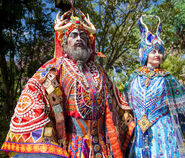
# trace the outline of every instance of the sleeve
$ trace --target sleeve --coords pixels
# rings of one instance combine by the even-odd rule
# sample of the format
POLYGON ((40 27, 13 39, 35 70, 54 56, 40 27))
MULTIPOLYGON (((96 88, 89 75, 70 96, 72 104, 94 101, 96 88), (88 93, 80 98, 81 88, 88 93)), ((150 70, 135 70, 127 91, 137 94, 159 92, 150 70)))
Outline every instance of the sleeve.
POLYGON ((12 118, 11 117, 10 128, 11 132, 16 133, 26 133, 31 132, 37 130, 42 127, 43 127, 50 122, 48 115, 49 114, 51 110, 48 100, 45 95, 45 91, 43 87, 39 82, 37 79, 31 78, 26 85, 23 91, 22 92, 15 109, 12 118))
POLYGON ((176 78, 171 75, 169 75, 168 77, 167 75, 165 82, 167 90, 168 98, 168 99, 170 103, 170 108, 176 110, 183 115, 185 115, 185 87, 181 84, 180 83, 176 78))
POLYGON ((136 76, 137 75, 135 72, 130 75, 129 76, 124 86, 123 93, 123 95, 128 104, 131 109, 132 107, 132 106, 130 102, 130 94, 129 96, 130 91, 130 87, 133 80, 136 76))
POLYGON ((167 92, 169 109, 175 132, 175 134, 177 141, 177 145, 179 146, 180 152, 180 153, 185 155, 184 149, 185 133, 185 87, 179 83, 179 82, 176 78, 171 75, 170 75, 165 78, 165 80, 166 88, 167 92))
MULTIPOLYGON (((114 153, 118 153, 116 150, 118 149, 115 142, 119 143, 122 155, 123 154, 124 155, 130 141, 131 136, 134 128, 135 126, 131 109, 125 99, 120 92, 117 87, 113 84, 111 80, 110 81, 106 75, 105 81, 106 87, 107 88, 106 95, 107 102, 106 111, 106 118, 105 120, 106 124, 107 132, 109 136, 113 133, 117 134, 117 140, 118 141, 114 140, 113 136, 109 137, 109 141, 111 145, 113 152, 114 153), (115 150, 114 148, 115 146, 115 150)), ((118 155, 118 157, 120 157, 119 153, 118 155)))
POLYGON ((27 83, 24 88, 14 110, 14 113, 11 119, 10 125, 10 129, 8 133, 4 143, 1 150, 8 154, 9 152, 37 154, 36 153, 50 154, 63 156, 68 157, 68 153, 66 152, 65 148, 61 147, 61 145, 57 138, 58 136, 56 130, 57 121, 55 116, 61 113, 61 108, 52 108, 56 105, 55 103, 59 104, 57 101, 56 95, 60 95, 59 91, 60 88, 57 82, 58 70, 60 64, 55 58, 46 64, 41 67, 27 83), (55 99, 55 102, 50 99, 55 99), (53 95, 53 97, 50 96, 53 95))

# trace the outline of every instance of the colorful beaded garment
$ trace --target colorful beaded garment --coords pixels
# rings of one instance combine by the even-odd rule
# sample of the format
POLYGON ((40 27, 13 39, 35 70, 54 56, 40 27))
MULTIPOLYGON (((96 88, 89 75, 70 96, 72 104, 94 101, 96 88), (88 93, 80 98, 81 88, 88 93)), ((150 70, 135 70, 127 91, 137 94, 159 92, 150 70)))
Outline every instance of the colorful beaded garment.
POLYGON ((53 59, 42 66, 27 84, 20 98, 11 121, 10 130, 4 143, 1 149, 6 152, 35 153, 43 153, 61 156, 64 157, 107 157, 113 155, 116 157, 120 157, 126 149, 128 145, 134 126, 134 124, 131 118, 124 119, 125 110, 131 110, 116 87, 108 80, 107 76, 101 67, 92 62, 86 64, 85 77, 78 70, 74 62, 68 58, 61 58, 63 57, 53 59), (58 116, 63 119, 58 120, 58 116), (61 133, 62 131, 66 131, 66 133, 61 133), (54 78, 56 77, 58 84, 54 78))
POLYGON ((132 108, 135 116, 136 128, 137 133, 135 133, 134 153, 137 155, 144 156, 144 155, 149 157, 154 156, 157 154, 165 156, 167 153, 168 157, 173 155, 177 157, 181 156, 182 158, 184 155, 184 144, 183 144, 185 133, 184 135, 185 128, 184 124, 185 116, 185 88, 179 83, 177 79, 172 76, 167 72, 160 68, 155 69, 151 69, 146 67, 142 67, 131 74, 125 86, 124 93, 125 97, 132 108), (150 78, 150 82, 146 87, 146 80, 150 78), (152 145, 153 142, 156 145, 152 145))

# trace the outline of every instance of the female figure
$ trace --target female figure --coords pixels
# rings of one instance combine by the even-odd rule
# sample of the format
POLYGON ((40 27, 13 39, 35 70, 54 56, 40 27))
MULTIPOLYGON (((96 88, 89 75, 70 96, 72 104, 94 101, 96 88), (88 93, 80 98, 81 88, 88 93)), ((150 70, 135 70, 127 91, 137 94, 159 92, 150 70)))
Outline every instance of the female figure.
POLYGON ((185 111, 185 88, 177 81, 178 80, 160 67, 164 56, 164 46, 163 42, 160 38, 161 26, 159 17, 155 16, 150 16, 158 19, 159 21, 156 34, 154 35, 148 30, 147 25, 143 23, 142 18, 147 16, 145 15, 140 18, 138 22, 141 34, 141 43, 139 47, 139 54, 140 60, 142 67, 131 74, 125 86, 124 93, 130 106, 133 110, 136 125, 134 134, 134 138, 131 150, 129 156, 133 158, 134 157, 141 158, 145 157, 150 158, 150 157, 155 158, 161 157, 164 158, 185 157, 185 150, 183 142, 184 141, 183 134, 184 130, 183 123, 185 111))

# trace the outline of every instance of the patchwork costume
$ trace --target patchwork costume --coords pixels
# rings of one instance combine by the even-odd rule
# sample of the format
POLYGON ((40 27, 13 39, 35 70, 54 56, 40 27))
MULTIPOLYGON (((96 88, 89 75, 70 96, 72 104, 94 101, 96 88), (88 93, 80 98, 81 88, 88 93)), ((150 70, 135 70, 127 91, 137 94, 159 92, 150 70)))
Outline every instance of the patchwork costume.
MULTIPOLYGON (((135 119, 136 126, 134 134, 134 138, 132 147, 130 153, 130 158, 139 158, 143 157, 150 158, 165 158, 184 157, 185 155, 184 138, 183 138, 185 126, 184 127, 185 115, 185 88, 179 83, 177 79, 161 68, 157 68, 153 69, 146 66, 147 59, 148 55, 153 49, 157 49, 161 50, 164 56, 164 48, 163 43, 160 38, 160 32, 161 28, 160 21, 158 27, 157 32, 154 36, 150 31, 149 33, 147 26, 142 22, 143 15, 138 21, 141 34, 141 44, 139 48, 139 52, 141 64, 143 67, 135 71, 130 75, 128 80, 125 85, 124 94, 129 104, 133 111, 135 119)), ((158 17, 154 16, 154 17, 159 19, 158 17)))
MULTIPOLYGON (((66 18, 69 22, 65 22, 65 25, 72 24, 62 32, 55 27, 56 33, 56 49, 55 58, 49 61, 40 68, 27 83, 20 97, 10 124, 10 129, 1 150, 10 153, 10 157, 17 157, 21 156, 32 157, 61 157, 82 158, 97 157, 95 158, 108 157, 121 158, 123 156, 128 144, 134 125, 131 115, 125 119, 124 114, 129 112, 130 108, 116 87, 108 78, 104 70, 94 62, 94 58, 95 52, 93 52, 92 58, 88 62, 84 64, 84 72, 79 71, 77 65, 63 50, 63 45, 71 31, 76 28, 84 30, 89 37, 91 47, 94 51, 94 39, 95 35, 84 28, 81 22, 84 18, 84 14, 80 13, 82 18, 71 16, 71 14, 66 14, 66 18)), ((57 19, 56 26, 61 26, 61 19, 57 19)))

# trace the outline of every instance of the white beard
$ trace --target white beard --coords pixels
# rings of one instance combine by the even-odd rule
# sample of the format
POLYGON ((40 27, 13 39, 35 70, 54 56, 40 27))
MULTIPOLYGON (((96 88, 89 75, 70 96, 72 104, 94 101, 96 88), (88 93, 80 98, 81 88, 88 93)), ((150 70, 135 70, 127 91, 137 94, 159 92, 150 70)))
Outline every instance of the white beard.
POLYGON ((90 48, 89 47, 84 49, 80 47, 75 48, 77 49, 72 49, 67 46, 64 46, 64 51, 76 62, 78 67, 81 72, 83 72, 83 64, 87 62, 90 58, 92 54, 92 49, 90 48))

